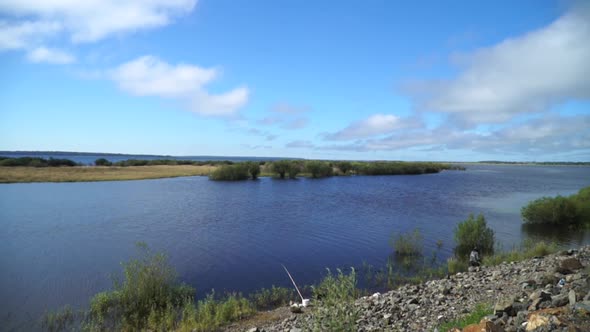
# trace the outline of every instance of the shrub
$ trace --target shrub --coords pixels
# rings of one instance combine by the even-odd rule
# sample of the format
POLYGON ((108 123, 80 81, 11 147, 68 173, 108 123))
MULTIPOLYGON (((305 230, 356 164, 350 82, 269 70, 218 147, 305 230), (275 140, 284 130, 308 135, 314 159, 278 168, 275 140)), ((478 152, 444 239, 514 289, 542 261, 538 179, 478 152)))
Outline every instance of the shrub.
POLYGON ((583 224, 590 224, 590 186, 582 189, 575 195, 573 195, 572 200, 576 207, 577 213, 577 219, 578 223, 583 224))
POLYGON ((154 324, 162 323, 163 318, 170 319, 173 309, 180 307, 193 300, 195 293, 193 288, 177 282, 175 272, 168 264, 166 257, 162 254, 152 254, 145 245, 137 245, 142 251, 142 257, 122 264, 124 269, 124 280, 114 282, 114 290, 97 294, 91 299, 88 325, 103 330, 141 330, 145 328, 147 323, 154 324))
POLYGON ((458 224, 454 231, 454 238, 456 243, 455 254, 460 260, 467 259, 470 252, 475 246, 477 246, 481 254, 486 255, 493 254, 494 250, 494 244, 495 240, 494 235, 494 231, 488 227, 484 216, 480 214, 475 218, 471 213, 468 218, 468 219, 458 224))
POLYGON ((577 215, 576 206, 573 200, 560 196, 554 197, 556 198, 544 197, 533 201, 521 209, 521 214, 525 222, 525 223, 552 224, 556 225, 559 224, 572 225, 577 222, 577 215))
POLYGON ((345 175, 354 168, 351 162, 345 161, 340 161, 342 162, 337 162, 336 165, 342 174, 345 175))
POLYGON ((260 165, 259 163, 251 162, 247 164, 248 166, 248 171, 252 179, 257 179, 259 175, 261 170, 260 165))
POLYGON ((320 161, 308 161, 305 165, 305 170, 309 173, 311 174, 312 178, 317 178, 331 176, 333 172, 333 170, 331 166, 326 162, 320 161))
POLYGON ((0 166, 5 166, 14 167, 18 166, 41 167, 49 167, 70 166, 74 166, 78 165, 73 161, 68 159, 57 159, 51 158, 47 159, 36 157, 21 157, 17 158, 3 157, 0 161, 0 166))
POLYGON ((209 177, 211 180, 222 181, 232 181, 247 180, 249 177, 249 169, 248 165, 244 164, 236 164, 232 165, 224 165, 219 167, 214 171, 213 171, 209 177))
POLYGON ((220 300, 216 300, 213 292, 204 299, 198 302, 196 306, 185 305, 182 311, 182 319, 179 325, 179 330, 184 331, 216 331, 221 326, 226 324, 249 316, 255 313, 253 306, 240 294, 230 294, 227 298, 220 300))
POLYGON ((460 260, 454 257, 452 257, 447 260, 447 269, 450 274, 455 274, 459 272, 463 272, 468 270, 468 264, 466 259, 460 260))
POLYGON ((73 310, 70 306, 66 306, 59 311, 46 313, 43 318, 41 324, 43 329, 52 332, 56 332, 66 330, 70 325, 74 323, 75 317, 73 310))
POLYGON ((112 164, 113 163, 104 158, 100 158, 95 160, 95 165, 98 166, 111 166, 112 164))
POLYGON ((586 187, 581 189, 578 193, 567 197, 560 196, 554 197, 542 197, 529 203, 521 209, 521 214, 525 224, 541 224, 556 225, 573 226, 586 224, 590 224, 590 187, 586 187))
POLYGON ((299 174, 300 173, 303 167, 303 163, 298 161, 291 161, 287 172, 290 179, 295 179, 298 173, 299 174))
POLYGON ((419 230, 415 228, 413 232, 403 233, 396 236, 392 234, 390 240, 390 244, 393 249, 397 255, 404 256, 417 256, 421 255, 423 246, 423 237, 419 230))
POLYGON ((356 273, 354 269, 347 275, 338 268, 337 275, 333 275, 329 269, 328 274, 319 285, 312 288, 314 299, 321 304, 314 312, 311 330, 318 331, 357 331, 357 322, 359 315, 359 307, 354 305, 354 300, 359 296, 359 291, 356 287, 357 284, 356 273))
POLYGON ((289 170, 291 166, 291 162, 288 160, 280 160, 272 163, 271 168, 272 172, 277 173, 281 179, 284 179, 286 174, 289 170))

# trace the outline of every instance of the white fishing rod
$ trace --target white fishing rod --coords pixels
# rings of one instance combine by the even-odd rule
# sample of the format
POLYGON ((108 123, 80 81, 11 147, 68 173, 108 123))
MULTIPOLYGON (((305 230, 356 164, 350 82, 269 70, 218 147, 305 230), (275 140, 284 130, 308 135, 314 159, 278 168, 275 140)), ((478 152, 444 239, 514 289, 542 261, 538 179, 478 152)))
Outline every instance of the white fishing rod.
POLYGON ((302 300, 302 303, 306 302, 302 295, 294 280, 289 272, 285 266, 286 265, 281 264, 285 270, 293 284, 298 293, 302 300))

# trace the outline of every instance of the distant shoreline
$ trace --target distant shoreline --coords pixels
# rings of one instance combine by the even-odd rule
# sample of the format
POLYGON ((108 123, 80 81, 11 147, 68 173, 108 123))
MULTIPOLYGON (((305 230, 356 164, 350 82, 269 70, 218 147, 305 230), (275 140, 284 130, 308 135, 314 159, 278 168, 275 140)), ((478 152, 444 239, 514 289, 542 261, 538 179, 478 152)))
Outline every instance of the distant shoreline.
MULTIPOLYGON (((61 157, 70 155, 75 156, 122 157, 133 157, 127 159, 144 159, 140 157, 164 159, 170 159, 181 160, 185 159, 190 160, 197 158, 200 160, 213 160, 217 161, 228 160, 254 160, 259 161, 290 160, 306 160, 305 158, 287 157, 232 156, 195 155, 172 155, 120 153, 96 152, 79 152, 57 151, 0 151, 0 156, 14 155, 23 156, 59 156, 61 157)), ((430 162, 456 164, 493 165, 529 165, 552 166, 590 166, 590 161, 576 162, 578 161, 507 161, 484 160, 480 161, 426 161, 430 162)), ((337 161, 363 161, 367 162, 380 161, 400 161, 398 160, 381 160, 377 159, 373 160, 351 160, 343 159, 337 161)), ((421 161, 414 160, 410 162, 425 162, 421 161)))

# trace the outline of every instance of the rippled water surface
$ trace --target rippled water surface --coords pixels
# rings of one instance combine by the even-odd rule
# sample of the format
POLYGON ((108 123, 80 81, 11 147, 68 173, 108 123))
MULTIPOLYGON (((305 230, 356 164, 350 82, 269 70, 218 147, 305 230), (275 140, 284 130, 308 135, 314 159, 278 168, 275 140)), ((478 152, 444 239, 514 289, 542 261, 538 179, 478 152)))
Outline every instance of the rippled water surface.
POLYGON ((470 213, 483 213, 505 249, 528 237, 553 239, 565 245, 590 244, 590 234, 547 231, 526 232, 521 229, 520 208, 530 200, 546 195, 569 195, 590 184, 590 167, 496 166, 475 165, 464 172, 448 171, 439 174, 412 176, 339 177, 318 180, 304 179, 283 181, 269 178, 244 182, 213 182, 204 177, 194 177, 137 181, 80 183, 0 184, 0 312, 2 329, 29 329, 44 311, 65 305, 84 306, 93 294, 111 287, 110 275, 121 271, 120 262, 135 255, 135 241, 144 241, 154 250, 166 252, 182 280, 194 286, 201 295, 212 289, 249 291, 274 284, 290 286, 280 264, 286 264, 298 282, 304 284, 316 281, 326 267, 359 266, 363 261, 377 265, 383 263, 391 251, 388 241, 391 234, 419 228, 424 235, 426 251, 434 249, 437 239, 443 242, 443 256, 451 253, 453 227, 470 213))

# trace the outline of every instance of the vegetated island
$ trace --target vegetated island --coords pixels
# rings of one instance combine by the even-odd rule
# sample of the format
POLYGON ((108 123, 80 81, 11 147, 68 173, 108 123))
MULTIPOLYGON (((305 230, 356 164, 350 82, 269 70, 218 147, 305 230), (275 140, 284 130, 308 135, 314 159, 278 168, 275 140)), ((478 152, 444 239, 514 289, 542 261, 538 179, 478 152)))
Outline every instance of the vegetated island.
POLYGON ((195 161, 191 160, 161 159, 150 160, 134 159, 112 162, 104 158, 97 159, 92 166, 80 164, 68 159, 63 159, 32 157, 0 157, 0 183, 51 182, 74 182, 130 180, 151 179, 186 176, 208 176, 212 180, 221 180, 232 181, 254 179, 263 176, 294 179, 300 176, 315 178, 334 176, 363 175, 413 175, 439 173, 444 170, 463 170, 466 168, 448 163, 420 162, 384 161, 364 162, 305 160, 252 161, 236 162, 225 160, 195 161))

